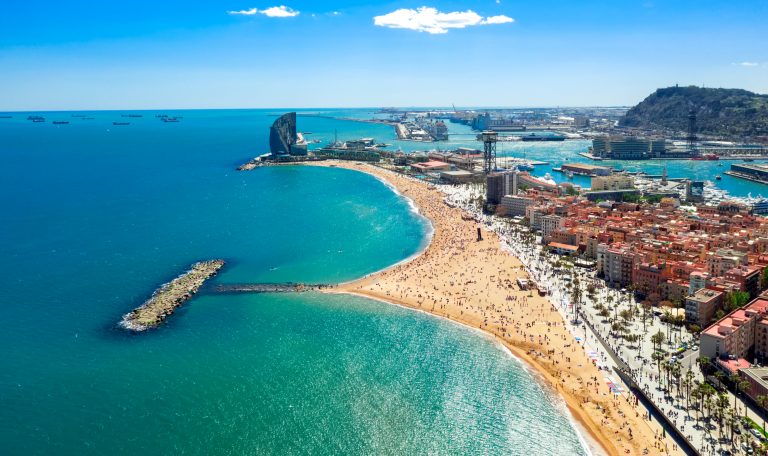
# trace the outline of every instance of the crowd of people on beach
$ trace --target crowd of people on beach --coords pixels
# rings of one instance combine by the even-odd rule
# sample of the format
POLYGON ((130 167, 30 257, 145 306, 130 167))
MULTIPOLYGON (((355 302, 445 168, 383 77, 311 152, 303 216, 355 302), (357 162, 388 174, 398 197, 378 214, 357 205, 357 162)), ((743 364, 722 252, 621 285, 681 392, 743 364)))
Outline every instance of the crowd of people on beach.
MULTIPOLYGON (((507 249, 510 239, 504 239, 474 218, 466 217, 459 204, 446 204, 444 195, 433 187, 403 176, 377 169, 367 169, 392 182, 404 196, 413 199, 419 209, 433 224, 434 232, 431 244, 423 253, 410 261, 349 285, 348 291, 382 299, 423 310, 475 327, 497 336, 509 347, 533 363, 550 378, 558 391, 575 400, 578 408, 584 409, 596 425, 592 431, 599 432, 624 454, 642 454, 642 441, 653 441, 654 433, 642 407, 631 394, 626 393, 622 401, 605 382, 601 382, 598 364, 587 356, 582 342, 576 341, 556 305, 533 291, 520 288, 517 278, 531 280, 532 271, 507 249), (477 236, 478 224, 484 230, 481 241, 477 236)), ((655 452, 669 452, 666 441, 654 446, 655 452)), ((543 270, 546 265, 535 265, 543 270)))

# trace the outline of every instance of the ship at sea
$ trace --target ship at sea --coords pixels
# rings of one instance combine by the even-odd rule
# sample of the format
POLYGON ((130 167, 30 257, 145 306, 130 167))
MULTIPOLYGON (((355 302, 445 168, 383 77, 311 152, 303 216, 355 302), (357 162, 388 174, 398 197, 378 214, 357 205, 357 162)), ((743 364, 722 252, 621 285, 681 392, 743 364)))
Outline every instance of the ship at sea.
POLYGON ((532 133, 520 136, 520 140, 525 142, 542 141, 563 141, 567 138, 563 135, 555 134, 543 134, 532 133))

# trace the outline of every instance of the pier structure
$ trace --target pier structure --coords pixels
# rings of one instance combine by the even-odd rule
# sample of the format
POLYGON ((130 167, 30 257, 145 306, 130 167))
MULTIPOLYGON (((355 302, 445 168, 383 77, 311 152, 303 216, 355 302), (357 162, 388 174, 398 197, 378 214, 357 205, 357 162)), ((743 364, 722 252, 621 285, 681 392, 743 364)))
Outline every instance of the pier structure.
POLYGON ((211 291, 217 293, 289 293, 315 291, 330 287, 333 285, 323 284, 314 284, 310 285, 299 283, 264 283, 242 284, 221 284, 213 287, 211 291))

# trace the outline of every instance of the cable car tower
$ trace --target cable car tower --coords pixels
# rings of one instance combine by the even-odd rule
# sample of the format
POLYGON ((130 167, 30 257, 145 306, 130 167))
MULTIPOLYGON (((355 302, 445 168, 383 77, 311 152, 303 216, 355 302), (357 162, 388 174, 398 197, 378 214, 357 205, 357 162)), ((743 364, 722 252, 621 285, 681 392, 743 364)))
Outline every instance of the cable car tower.
POLYGON ((689 112, 688 121, 688 134, 686 139, 687 141, 687 146, 690 156, 698 156, 698 151, 696 147, 697 138, 696 133, 696 113, 695 109, 691 108, 689 112))
POLYGON ((498 141, 498 133, 490 130, 485 130, 478 136, 478 140, 482 141, 484 145, 483 157, 484 161, 483 171, 486 175, 496 170, 497 166, 496 161, 496 145, 498 141))

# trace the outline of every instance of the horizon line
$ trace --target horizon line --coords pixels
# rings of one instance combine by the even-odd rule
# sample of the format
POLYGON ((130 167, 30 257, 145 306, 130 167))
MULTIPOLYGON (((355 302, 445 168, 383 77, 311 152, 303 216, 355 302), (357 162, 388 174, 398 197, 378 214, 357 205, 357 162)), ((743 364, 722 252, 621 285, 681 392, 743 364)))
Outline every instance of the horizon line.
MULTIPOLYGON (((128 111, 160 111, 164 110, 175 111, 232 110, 278 110, 297 111, 301 110, 348 109, 369 109, 438 110, 454 111, 453 107, 445 106, 409 105, 411 106, 323 106, 301 107, 232 107, 186 108, 98 108, 94 109, 84 108, 56 109, 32 109, 0 110, 0 113, 59 112, 105 112, 128 111)), ((519 106, 458 106, 455 111, 516 109, 582 109, 587 108, 591 109, 608 108, 612 109, 621 108, 631 108, 631 105, 537 105, 519 106)))

